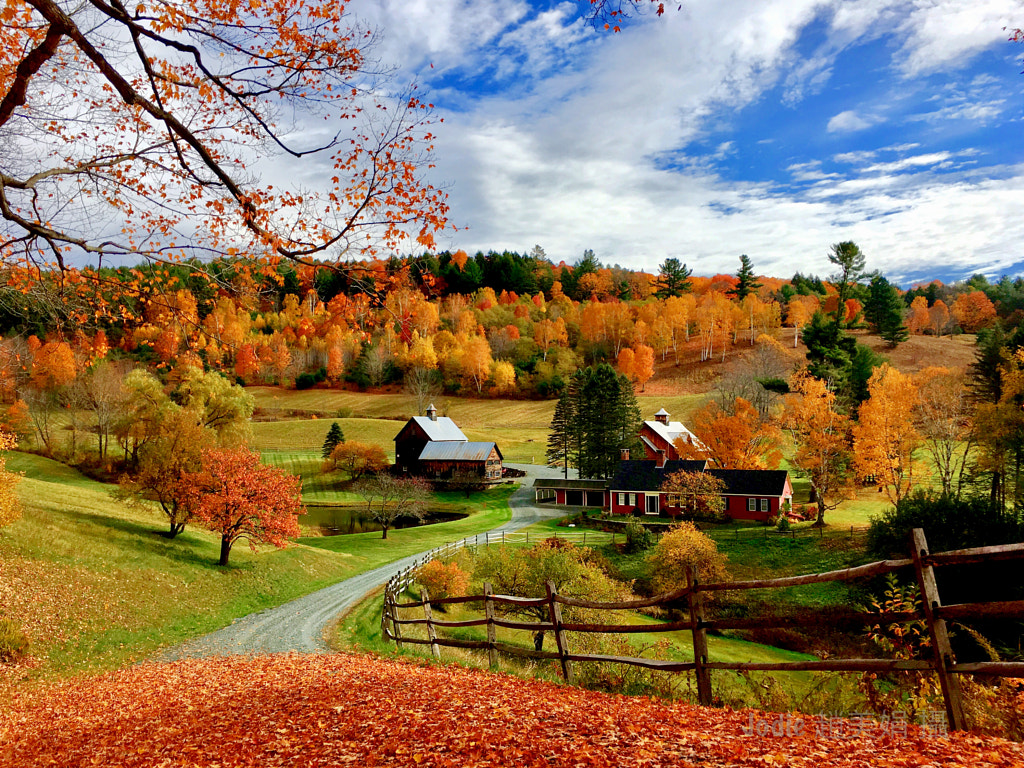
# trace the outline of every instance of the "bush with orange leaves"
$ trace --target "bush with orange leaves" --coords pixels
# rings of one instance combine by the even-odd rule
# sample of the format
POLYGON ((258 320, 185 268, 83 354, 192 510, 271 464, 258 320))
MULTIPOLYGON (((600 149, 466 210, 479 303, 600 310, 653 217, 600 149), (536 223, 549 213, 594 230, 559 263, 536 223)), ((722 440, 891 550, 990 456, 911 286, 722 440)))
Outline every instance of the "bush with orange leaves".
POLYGON ((424 565, 419 571, 417 578, 418 584, 427 589, 430 599, 440 599, 461 596, 465 594, 469 584, 469 577, 456 562, 445 563, 435 558, 424 565))

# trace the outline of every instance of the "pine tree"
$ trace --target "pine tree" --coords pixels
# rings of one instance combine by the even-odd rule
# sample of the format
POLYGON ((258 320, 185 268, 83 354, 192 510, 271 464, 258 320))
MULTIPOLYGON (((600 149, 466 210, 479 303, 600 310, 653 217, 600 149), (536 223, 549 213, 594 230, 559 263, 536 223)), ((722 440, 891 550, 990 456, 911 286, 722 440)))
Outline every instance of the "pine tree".
POLYGON ((909 338, 909 332, 904 321, 905 304, 896 288, 880 275, 877 275, 870 280, 868 297, 864 307, 864 313, 873 330, 889 343, 892 348, 909 338))
POLYGON ((323 445, 322 457, 326 459, 330 456, 336 446, 345 442, 343 431, 337 422, 333 422, 328 432, 323 445))
POLYGON ((763 285, 756 281, 751 260, 745 253, 740 258, 741 265, 737 275, 738 282, 734 288, 726 292, 736 297, 738 301, 742 301, 748 295, 757 291, 763 285))
POLYGON ((547 443, 546 460, 549 465, 559 463, 563 464, 565 478, 568 478, 568 469, 571 462, 573 441, 573 426, 576 421, 576 397, 574 391, 575 377, 572 377, 568 386, 564 390, 556 406, 551 424, 547 443))
POLYGON ((692 286, 690 279, 692 272, 686 265, 675 258, 668 258, 659 266, 659 274, 655 281, 656 289, 655 296, 662 299, 674 296, 678 296, 685 292, 689 292, 692 286))

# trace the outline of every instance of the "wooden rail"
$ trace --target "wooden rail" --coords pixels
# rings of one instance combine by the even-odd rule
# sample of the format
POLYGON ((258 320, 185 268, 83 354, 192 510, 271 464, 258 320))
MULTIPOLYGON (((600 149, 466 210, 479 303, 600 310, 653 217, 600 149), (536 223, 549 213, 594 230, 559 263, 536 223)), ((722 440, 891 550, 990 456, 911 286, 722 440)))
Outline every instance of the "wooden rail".
POLYGON ((963 730, 965 723, 957 673, 1004 677, 1024 677, 1024 662, 998 662, 956 663, 949 644, 946 621, 979 618, 1024 618, 1024 600, 942 606, 934 577, 934 567, 1024 558, 1024 543, 929 554, 923 531, 917 528, 911 533, 910 558, 881 561, 835 571, 770 579, 700 584, 692 567, 686 570, 687 586, 653 598, 613 602, 597 602, 559 595, 553 582, 548 582, 545 597, 531 598, 494 594, 490 584, 484 584, 484 594, 432 600, 424 589, 419 601, 399 602, 399 596, 415 581, 419 567, 435 557, 449 557, 465 546, 482 545, 477 536, 433 550, 391 579, 385 587, 381 624, 383 635, 401 647, 404 643, 430 645, 433 656, 440 657, 440 646, 487 650, 491 668, 496 667, 499 652, 518 657, 559 661, 565 681, 573 682, 573 662, 607 662, 672 672, 695 671, 699 704, 712 705, 710 670, 871 672, 930 671, 938 676, 950 729, 963 730), (932 656, 926 660, 872 659, 839 659, 770 663, 713 662, 708 657, 707 634, 708 630, 770 628, 819 624, 847 628, 923 621, 931 640, 932 656), (759 617, 706 619, 703 594, 729 590, 772 589, 878 576, 913 566, 922 604, 917 611, 863 612, 847 609, 821 614, 779 614, 759 617), (691 631, 694 662, 572 653, 567 632, 617 634, 670 632, 684 629, 691 631), (685 609, 686 619, 649 625, 565 622, 560 614, 562 605, 600 610, 629 610, 657 606, 685 609), (554 633, 556 651, 539 651, 496 641, 496 628, 554 633), (465 621, 445 621, 433 617, 432 607, 473 602, 483 603, 484 618, 465 621), (496 617, 495 606, 547 608, 548 621, 513 621, 496 617), (485 625, 487 640, 460 640, 438 636, 436 628, 459 628, 485 625), (427 639, 403 636, 402 626, 425 625, 427 639), (423 608, 424 618, 399 618, 399 609, 423 608))

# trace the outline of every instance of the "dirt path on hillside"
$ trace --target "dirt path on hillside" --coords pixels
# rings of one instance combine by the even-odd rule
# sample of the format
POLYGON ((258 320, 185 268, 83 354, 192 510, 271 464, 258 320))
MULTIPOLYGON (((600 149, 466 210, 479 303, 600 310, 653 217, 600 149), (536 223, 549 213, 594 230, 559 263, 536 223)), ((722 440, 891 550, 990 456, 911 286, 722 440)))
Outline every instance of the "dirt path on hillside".
MULTIPOLYGON (((209 656, 294 652, 319 653, 330 650, 323 636, 326 628, 335 618, 355 605, 368 593, 386 582, 395 574, 413 564, 424 553, 418 553, 358 575, 282 605, 237 619, 229 626, 159 653, 154 660, 164 661, 209 656)), ((493 529, 489 533, 513 532, 542 520, 563 516, 564 511, 534 506, 532 485, 535 478, 561 476, 561 470, 535 465, 508 465, 528 472, 520 487, 511 497, 512 518, 508 523, 493 529)))

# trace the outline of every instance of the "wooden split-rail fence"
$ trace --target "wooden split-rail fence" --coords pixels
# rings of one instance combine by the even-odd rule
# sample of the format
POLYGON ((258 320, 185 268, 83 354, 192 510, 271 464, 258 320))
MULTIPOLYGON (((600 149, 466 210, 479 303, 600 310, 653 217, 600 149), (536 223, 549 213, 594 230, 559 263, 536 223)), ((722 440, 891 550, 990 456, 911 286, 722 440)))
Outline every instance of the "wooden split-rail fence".
POLYGON ((386 584, 381 622, 383 635, 401 647, 403 643, 430 645, 433 657, 440 658, 440 646, 487 650, 491 668, 497 667, 499 652, 515 657, 558 660, 565 681, 573 682, 573 662, 611 662, 670 672, 694 672, 699 704, 710 707, 712 700, 710 670, 871 672, 930 671, 938 677, 950 729, 965 729, 964 709, 957 674, 970 674, 997 677, 1024 677, 1024 662, 991 662, 955 663, 946 624, 950 620, 1024 618, 1024 600, 947 605, 941 603, 934 574, 935 567, 1024 559, 1024 543, 929 553, 923 530, 912 530, 909 558, 881 561, 830 572, 751 581, 699 583, 692 568, 687 569, 687 587, 651 598, 612 602, 596 602, 560 595, 552 582, 548 582, 546 597, 532 598, 494 594, 489 584, 484 584, 484 594, 432 600, 424 588, 419 601, 399 602, 400 595, 415 582, 418 569, 431 559, 449 557, 475 541, 471 537, 433 550, 386 584), (708 631, 818 625, 825 622, 831 627, 846 628, 924 621, 930 641, 930 658, 918 660, 864 658, 768 663, 713 662, 709 659, 707 636, 708 631), (829 613, 827 617, 805 615, 707 619, 703 597, 706 593, 730 590, 774 589, 879 576, 912 567, 921 598, 918 611, 864 611, 852 609, 829 613), (567 632, 615 634, 691 631, 694 661, 686 662, 646 658, 573 653, 568 642, 567 632), (655 607, 684 608, 685 619, 652 625, 577 623, 562 620, 562 606, 612 611, 655 607), (555 639, 556 651, 541 651, 496 641, 497 627, 534 633, 551 631, 555 639), (482 602, 485 618, 462 621, 445 621, 434 618, 432 606, 482 602), (499 617, 496 606, 515 608, 547 607, 548 622, 511 621, 499 617), (486 640, 464 640, 437 636, 437 628, 486 626, 486 640), (425 625, 427 639, 403 636, 402 626, 425 625), (423 608, 423 618, 399 618, 399 609, 423 608))

